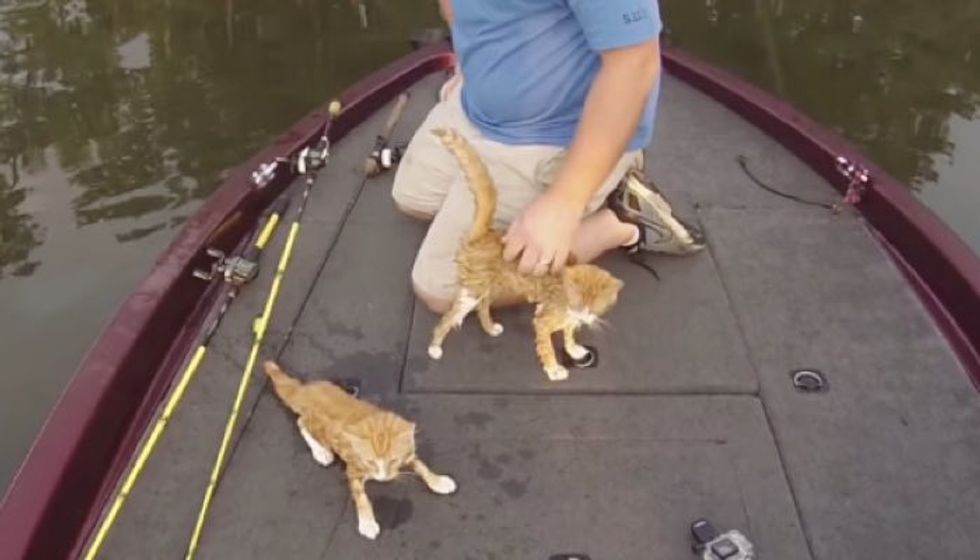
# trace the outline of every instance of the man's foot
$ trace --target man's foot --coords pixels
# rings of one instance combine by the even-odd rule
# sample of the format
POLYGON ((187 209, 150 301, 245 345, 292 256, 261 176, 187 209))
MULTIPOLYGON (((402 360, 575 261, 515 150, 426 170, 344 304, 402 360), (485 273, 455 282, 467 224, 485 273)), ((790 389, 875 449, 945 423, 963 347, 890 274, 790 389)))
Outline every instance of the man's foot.
POLYGON ((644 181, 640 171, 631 170, 607 199, 608 206, 622 222, 634 224, 637 228, 639 234, 635 242, 623 247, 629 253, 635 253, 641 250, 679 255, 694 253, 705 247, 704 233, 674 216, 670 206, 660 191, 649 181, 644 181))

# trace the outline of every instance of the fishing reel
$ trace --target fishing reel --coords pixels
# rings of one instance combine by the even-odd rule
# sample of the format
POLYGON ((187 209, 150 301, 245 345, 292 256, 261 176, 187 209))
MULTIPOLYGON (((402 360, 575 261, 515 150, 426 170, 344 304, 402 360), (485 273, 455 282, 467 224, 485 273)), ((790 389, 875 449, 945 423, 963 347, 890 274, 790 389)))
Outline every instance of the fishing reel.
POLYGON ((836 157, 836 169, 848 182, 846 191, 840 202, 834 205, 833 209, 835 213, 840 212, 844 206, 849 205, 853 206, 860 203, 866 191, 873 186, 874 181, 868 169, 842 156, 836 157))
POLYGON ((240 286, 250 282, 257 276, 259 267, 258 260, 251 258, 247 255, 228 257, 223 251, 213 248, 208 248, 205 253, 213 259, 208 270, 196 269, 192 273, 194 277, 210 282, 214 279, 220 277, 226 282, 234 286, 240 286))
POLYGON ((297 172, 302 175, 320 170, 326 165, 329 155, 329 141, 324 134, 315 146, 305 148, 298 153, 292 162, 288 159, 279 157, 270 162, 262 163, 252 172, 251 177, 253 183, 257 188, 262 188, 269 184, 275 177, 280 164, 287 163, 294 164, 297 172))
POLYGON ((296 157, 296 168, 299 174, 304 175, 313 172, 317 172, 325 166, 329 158, 329 140, 325 134, 320 139, 317 144, 311 147, 305 147, 296 157))
POLYGON ((754 556, 753 544, 740 532, 736 530, 731 530, 721 534, 707 519, 697 519, 691 526, 692 544, 692 551, 703 560, 752 560, 754 556))
POLYGON ((391 145, 386 142, 383 137, 379 136, 376 141, 375 146, 368 158, 374 163, 375 174, 381 170, 390 170, 400 162, 408 145, 391 145))
POLYGON ((871 174, 865 167, 853 162, 847 158, 839 155, 836 159, 836 167, 839 173, 845 177, 849 182, 858 183, 865 187, 870 186, 873 182, 871 174))
POLYGON ((275 160, 259 164, 258 168, 251 173, 251 178, 254 185, 260 189, 266 186, 275 178, 277 170, 280 164, 289 162, 284 158, 276 158, 275 160))

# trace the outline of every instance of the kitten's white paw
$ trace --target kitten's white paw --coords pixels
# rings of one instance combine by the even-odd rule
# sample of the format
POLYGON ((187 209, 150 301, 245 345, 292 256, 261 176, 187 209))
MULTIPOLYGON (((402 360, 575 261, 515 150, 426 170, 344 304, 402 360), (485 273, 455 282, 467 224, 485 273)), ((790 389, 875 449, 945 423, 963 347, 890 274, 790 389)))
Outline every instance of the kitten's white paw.
POLYGON ((494 323, 489 333, 490 335, 495 337, 500 335, 504 332, 504 327, 499 323, 494 323))
POLYGON ((458 487, 454 479, 446 475, 442 475, 435 478, 435 479, 429 487, 431 491, 438 494, 445 495, 454 493, 458 487))
POLYGON ((428 347, 428 354, 432 359, 437 360, 441 359, 443 355, 443 351, 441 347, 432 345, 428 347))
POLYGON ((545 371, 550 381, 560 381, 568 379, 569 374, 568 370, 562 366, 557 366, 553 368, 546 368, 545 371))
POLYGON ((334 461, 334 456, 331 450, 318 442, 305 428, 302 422, 302 418, 298 418, 297 423, 300 433, 307 444, 315 461, 319 464, 325 467, 329 466, 334 461))
POLYGON ((570 357, 577 361, 584 359, 589 353, 589 350, 583 346, 577 344, 567 347, 566 350, 570 357))
POLYGON ((371 518, 362 518, 358 520, 358 530, 360 534, 367 538, 372 540, 376 539, 380 532, 380 527, 376 520, 371 518))
POLYGON ((328 467, 333 463, 334 459, 334 454, 329 450, 322 447, 315 449, 311 449, 313 458, 316 462, 324 467, 328 467))

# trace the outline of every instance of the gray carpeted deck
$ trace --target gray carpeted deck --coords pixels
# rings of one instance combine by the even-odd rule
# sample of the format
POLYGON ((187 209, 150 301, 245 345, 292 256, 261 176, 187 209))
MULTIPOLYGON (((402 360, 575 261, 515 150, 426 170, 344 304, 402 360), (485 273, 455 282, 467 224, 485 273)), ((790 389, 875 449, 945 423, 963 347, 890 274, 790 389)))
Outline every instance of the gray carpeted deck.
MULTIPOLYGON (((368 486, 383 530, 377 542, 358 536, 341 468, 314 464, 288 413, 255 373, 234 448, 202 540, 199 558, 545 559, 558 552, 587 553, 594 559, 689 559, 688 524, 701 515, 748 533, 763 559, 971 558, 980 550, 980 399, 912 292, 858 218, 795 205, 755 188, 733 162, 738 153, 747 155, 755 172, 784 190, 832 201, 834 191, 773 141, 714 102, 669 77, 665 84, 655 149, 648 151, 650 172, 685 216, 704 225, 710 249, 690 258, 652 258, 662 281, 616 256, 602 260, 628 284, 607 329, 584 337, 600 348, 600 367, 577 371, 564 383, 549 383, 535 363, 526 310, 499 311, 505 336, 489 340, 472 321, 447 341, 444 360, 432 363, 424 354, 434 317, 415 302, 409 284, 409 269, 425 227, 397 214, 389 196, 391 174, 365 182, 357 170, 386 114, 380 113, 334 147, 332 161, 314 190, 264 353, 306 377, 358 377, 367 398, 394 408, 419 422, 422 454, 435 468, 455 475, 461 491, 447 498, 428 493, 414 477, 368 486), (830 392, 808 396, 791 390, 788 371, 801 366, 821 368, 830 378, 830 392)), ((250 322, 261 306, 284 235, 279 234, 267 255, 263 275, 237 301, 108 542, 104 558, 175 558, 183 555, 251 339, 250 322)), ((441 77, 434 76, 417 85, 396 136, 406 140, 425 115, 441 77)))

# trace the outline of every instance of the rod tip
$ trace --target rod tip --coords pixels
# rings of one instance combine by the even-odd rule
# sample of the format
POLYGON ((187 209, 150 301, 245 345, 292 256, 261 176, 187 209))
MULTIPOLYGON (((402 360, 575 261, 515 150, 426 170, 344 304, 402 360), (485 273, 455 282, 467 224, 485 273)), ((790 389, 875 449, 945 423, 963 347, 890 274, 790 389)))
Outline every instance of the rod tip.
POLYGON ((330 102, 328 106, 328 111, 331 117, 336 117, 341 111, 342 107, 340 101, 335 99, 330 102))

